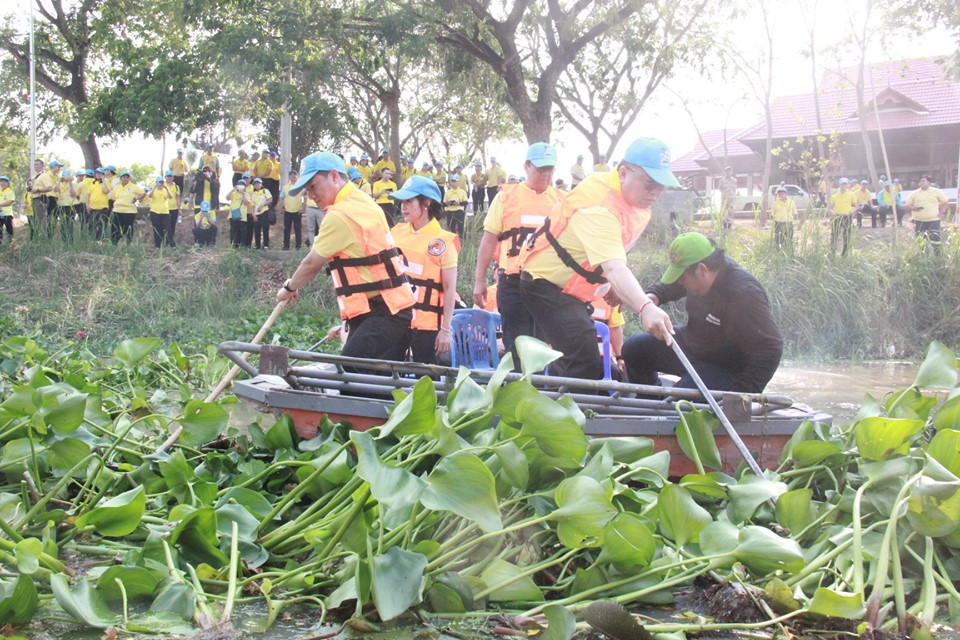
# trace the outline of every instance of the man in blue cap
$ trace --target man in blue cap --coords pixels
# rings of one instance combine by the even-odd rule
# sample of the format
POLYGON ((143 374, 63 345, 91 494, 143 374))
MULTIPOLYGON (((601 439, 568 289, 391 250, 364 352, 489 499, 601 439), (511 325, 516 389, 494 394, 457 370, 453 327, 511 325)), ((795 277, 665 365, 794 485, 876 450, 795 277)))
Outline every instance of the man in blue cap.
POLYGON ((0 243, 3 239, 3 231, 6 230, 9 243, 13 238, 13 206, 16 200, 15 194, 10 185, 11 183, 9 176, 3 175, 0 178, 0 243))
MULTIPOLYGON (((676 328, 675 338, 708 388, 713 390, 761 393, 774 374, 782 357, 783 339, 773 319, 766 293, 759 281, 730 258, 713 241, 698 233, 688 232, 678 236, 669 247, 670 264, 660 281, 647 289, 647 295, 655 306, 686 298, 687 324, 676 328)), ((630 381, 639 384, 659 384, 658 371, 680 376, 677 388, 695 388, 695 382, 671 349, 652 335, 644 333, 631 336, 623 346, 623 358, 630 381)))
POLYGON ((557 152, 550 144, 542 142, 529 145, 524 166, 526 179, 522 184, 504 185, 490 203, 484 222, 484 231, 478 251, 475 275, 474 302, 480 309, 488 305, 486 274, 495 252, 498 268, 497 308, 501 312, 504 348, 512 349, 515 339, 521 335, 533 335, 533 318, 522 304, 520 293, 520 250, 529 235, 541 226, 561 196, 551 183, 557 159, 557 152))
POLYGON ((398 253, 381 209, 349 180, 344 160, 331 152, 315 152, 302 160, 298 181, 288 191, 295 196, 303 190, 325 213, 312 248, 296 270, 277 293, 278 302, 292 302, 298 298, 298 290, 315 278, 324 267, 332 276, 341 318, 348 324, 349 336, 343 350, 343 356, 399 361, 404 359, 409 341, 409 331, 414 301, 413 291, 398 262, 398 253))
POLYGON ((550 369, 551 374, 588 379, 599 379, 604 376, 603 363, 597 347, 597 335, 592 315, 592 302, 605 297, 610 304, 621 303, 639 313, 643 329, 669 344, 673 330, 669 317, 648 298, 627 264, 626 253, 640 237, 651 217, 651 207, 666 187, 678 187, 679 183, 671 171, 669 149, 661 141, 651 138, 639 138, 631 144, 617 168, 606 173, 592 173, 565 197, 551 213, 546 223, 530 238, 521 258, 522 269, 520 283, 523 304, 536 323, 537 336, 564 354, 550 369))

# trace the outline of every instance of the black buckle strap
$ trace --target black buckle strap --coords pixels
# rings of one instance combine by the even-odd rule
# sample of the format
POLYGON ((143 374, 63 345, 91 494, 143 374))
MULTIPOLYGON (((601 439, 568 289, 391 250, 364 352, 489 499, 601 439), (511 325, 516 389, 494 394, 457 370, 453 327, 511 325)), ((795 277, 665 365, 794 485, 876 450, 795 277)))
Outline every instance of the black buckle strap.
POLYGON ((443 307, 439 302, 442 291, 442 286, 433 280, 410 277, 408 274, 408 279, 411 284, 419 288, 421 287, 425 289, 423 300, 415 303, 413 308, 419 310, 431 312, 439 314, 442 313, 443 307), (432 302, 436 299, 436 303, 432 302))
POLYGON ((596 285, 608 282, 602 275, 602 267, 597 267, 594 271, 589 271, 585 269, 571 256, 569 252, 560 245, 557 239, 550 231, 550 226, 551 220, 548 218, 542 227, 533 233, 528 240, 528 248, 532 248, 536 240, 540 235, 545 236, 564 264, 566 266, 585 279, 588 283, 596 285))
POLYGON ((327 265, 326 271, 329 275, 336 269, 342 286, 335 287, 335 293, 339 296, 347 296, 359 293, 375 292, 397 287, 409 281, 405 275, 395 271, 392 259, 400 254, 395 246, 381 251, 374 255, 357 258, 332 258, 327 265), (346 267, 373 266, 378 264, 383 264, 387 272, 388 278, 368 283, 349 283, 345 269, 346 267))
POLYGON ((502 232, 498 236, 498 240, 503 241, 509 239, 511 240, 511 245, 507 253, 508 257, 514 257, 519 256, 521 246, 530 234, 534 233, 536 229, 532 227, 515 227, 506 231, 502 232))

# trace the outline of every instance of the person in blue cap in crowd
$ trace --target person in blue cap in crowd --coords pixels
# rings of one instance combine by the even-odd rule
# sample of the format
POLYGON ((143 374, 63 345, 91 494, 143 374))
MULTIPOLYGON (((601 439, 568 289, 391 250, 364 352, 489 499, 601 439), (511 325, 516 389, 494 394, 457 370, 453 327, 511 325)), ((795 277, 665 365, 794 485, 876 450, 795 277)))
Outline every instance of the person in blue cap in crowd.
POLYGON ((194 217, 194 227, 192 231, 195 241, 195 246, 199 247, 210 246, 214 246, 217 238, 216 212, 211 210, 208 202, 202 202, 199 210, 194 217))
POLYGON ((122 171, 119 176, 119 183, 110 194, 113 200, 112 232, 111 241, 116 246, 120 241, 124 237, 129 245, 133 241, 133 229, 138 210, 137 203, 147 197, 147 192, 141 187, 131 182, 131 176, 129 171, 122 171))
MULTIPOLYGON (((486 274, 491 260, 495 258, 499 266, 497 296, 497 307, 501 315, 504 347, 512 350, 515 339, 521 335, 534 335, 533 328, 534 319, 522 304, 520 289, 520 251, 528 236, 542 225, 561 196, 551 183, 558 156, 555 148, 544 142, 529 145, 524 165, 527 180, 523 183, 504 185, 490 203, 483 225, 483 235, 478 249, 473 297, 474 304, 481 309, 488 306, 486 274)), ((515 353, 515 365, 520 366, 515 353)))
POLYGON ((174 178, 174 182, 177 186, 180 193, 184 193, 184 182, 185 176, 189 171, 189 166, 183 156, 184 152, 184 148, 178 148, 176 151, 176 157, 172 159, 168 165, 168 170, 173 171, 174 178))
POLYGON ((473 215, 479 215, 483 209, 486 195, 486 187, 488 178, 487 174, 483 169, 482 161, 478 159, 473 162, 474 173, 470 175, 470 183, 472 191, 473 215))
POLYGON ((487 178, 486 185, 487 206, 491 206, 495 197, 503 185, 507 183, 507 175, 505 171, 499 164, 496 157, 491 156, 490 161, 490 167, 486 173, 487 178))
POLYGON ((114 191, 120 184, 120 179, 117 173, 117 168, 113 165, 107 165, 104 169, 104 182, 107 186, 108 190, 108 214, 112 222, 113 217, 114 199, 113 195, 114 191))
POLYGON ((440 219, 444 213, 440 188, 432 179, 413 175, 402 187, 390 196, 398 203, 402 221, 392 228, 393 237, 402 255, 401 264, 413 288, 416 301, 413 307, 409 339, 414 361, 432 364, 449 354, 452 340, 452 319, 456 299, 457 267, 460 243, 457 235, 440 227, 440 219))
POLYGON ((360 157, 359 163, 356 167, 365 181, 372 184, 373 166, 369 164, 370 160, 370 156, 364 152, 360 157))
POLYGON ((2 243, 4 230, 6 230, 8 243, 12 241, 13 237, 13 206, 16 200, 15 192, 11 187, 11 181, 9 176, 4 175, 0 175, 0 243, 2 243))
POLYGON ((680 186, 670 167, 670 152, 665 144, 653 138, 638 138, 628 148, 623 159, 614 170, 603 173, 591 173, 550 212, 548 220, 531 236, 521 255, 520 291, 524 308, 536 321, 536 336, 565 354, 549 367, 552 375, 600 380, 604 374, 602 359, 597 347, 597 334, 592 314, 592 302, 605 297, 607 304, 622 304, 639 313, 643 328, 658 339, 670 344, 673 328, 669 316, 648 297, 627 264, 626 252, 639 238, 650 220, 652 207, 665 188, 680 186))
POLYGON ((349 181, 343 158, 331 152, 316 152, 302 159, 298 182, 290 190, 293 196, 303 190, 325 213, 312 248, 293 274, 277 292, 277 302, 293 302, 298 298, 300 288, 312 281, 323 267, 331 274, 341 316, 349 328, 349 336, 342 352, 344 356, 400 361, 405 357, 413 306, 415 301, 412 289, 399 264, 399 254, 381 209, 365 194, 349 181))

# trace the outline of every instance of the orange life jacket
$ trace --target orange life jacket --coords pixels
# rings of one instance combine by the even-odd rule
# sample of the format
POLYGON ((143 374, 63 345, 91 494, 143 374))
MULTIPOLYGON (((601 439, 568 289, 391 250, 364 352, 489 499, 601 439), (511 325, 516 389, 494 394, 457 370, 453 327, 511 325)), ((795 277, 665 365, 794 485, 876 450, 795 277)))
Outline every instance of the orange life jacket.
POLYGON ((369 293, 378 293, 393 315, 415 304, 412 289, 399 264, 397 250, 381 209, 365 194, 351 184, 343 188, 349 190, 327 209, 327 213, 342 212, 347 223, 358 242, 363 248, 364 257, 352 258, 342 252, 330 257, 326 271, 332 276, 341 317, 345 320, 370 312, 369 293), (360 277, 359 267, 369 267, 374 281, 365 284, 360 277))
POLYGON ((595 300, 591 303, 593 307, 592 318, 603 322, 609 324, 613 314, 614 308, 610 305, 601 297, 595 300))
POLYGON ((561 246, 557 239, 567 227, 572 217, 584 208, 601 206, 614 214, 621 224, 621 238, 624 248, 628 249, 639 237, 649 222, 651 214, 650 210, 632 206, 624 198, 619 190, 614 188, 614 173, 593 173, 566 196, 552 212, 543 226, 530 236, 520 258, 521 264, 531 256, 548 249, 554 250, 564 264, 574 272, 561 291, 584 302, 591 302, 604 296, 611 289, 608 281, 602 276, 602 266, 593 267, 588 261, 578 264, 568 251, 561 246))
POLYGON ((403 256, 400 265, 410 283, 414 288, 414 302, 411 329, 431 331, 439 331, 443 308, 442 258, 449 246, 454 246, 459 253, 460 241, 457 234, 438 228, 435 233, 421 232, 416 234, 409 222, 395 226, 392 230, 396 244, 403 256))
POLYGON ((500 243, 498 251, 500 267, 506 275, 518 275, 520 271, 520 263, 519 258, 522 246, 530 234, 537 230, 544 222, 561 196, 554 187, 550 186, 542 194, 538 194, 524 185, 503 185, 499 193, 502 209, 502 231, 498 237, 500 243))

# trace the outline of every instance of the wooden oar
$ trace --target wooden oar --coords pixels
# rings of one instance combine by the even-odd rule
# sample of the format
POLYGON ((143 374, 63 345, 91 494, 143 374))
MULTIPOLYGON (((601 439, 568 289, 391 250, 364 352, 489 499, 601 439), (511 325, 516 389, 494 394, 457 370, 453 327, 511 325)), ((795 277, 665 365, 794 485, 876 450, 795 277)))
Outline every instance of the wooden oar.
POLYGON ((758 477, 763 478, 763 471, 751 454, 714 397, 710 392, 690 362, 685 355, 675 339, 673 339, 671 345, 674 352, 715 414, 720 420, 724 428, 736 446, 739 452, 750 468, 758 477))
MULTIPOLYGON (((278 303, 266 321, 252 340, 252 344, 260 344, 267 333, 273 325, 286 305, 288 301, 283 301, 278 303)), ((222 393, 233 379, 242 370, 238 365, 234 365, 210 393, 206 398, 204 402, 212 402, 222 393)), ((183 430, 182 424, 176 429, 160 447, 157 451, 157 453, 163 452, 170 448, 177 440, 180 436, 183 430)), ((240 356, 245 362, 249 356, 249 353, 244 353, 240 356)))

